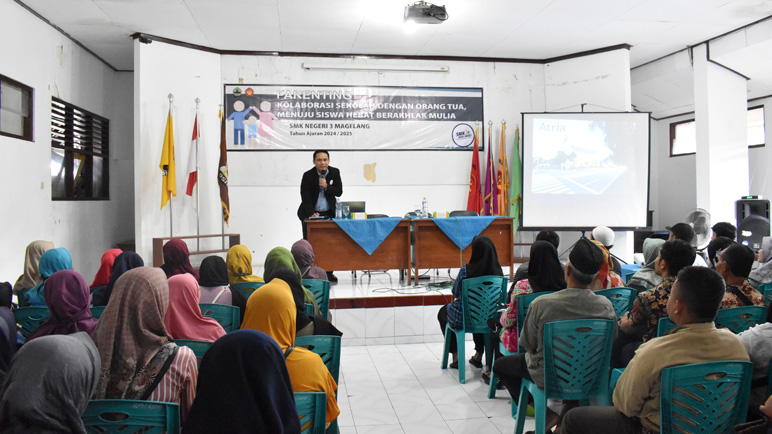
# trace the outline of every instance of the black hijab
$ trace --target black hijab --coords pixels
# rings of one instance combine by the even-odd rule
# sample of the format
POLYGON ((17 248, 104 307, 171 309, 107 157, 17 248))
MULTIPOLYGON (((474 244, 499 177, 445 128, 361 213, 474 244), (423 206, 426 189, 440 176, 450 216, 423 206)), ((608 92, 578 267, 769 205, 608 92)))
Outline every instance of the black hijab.
POLYGON ((301 329, 310 323, 312 319, 305 311, 305 293, 303 289, 302 282, 297 273, 285 267, 282 267, 274 270, 270 277, 272 279, 277 278, 287 283, 291 289, 293 298, 295 302, 297 311, 296 324, 296 331, 301 329))
POLYGON ((0 306, 0 385, 2 385, 4 377, 10 366, 12 358, 16 351, 16 339, 17 329, 15 317, 11 310, 5 306, 0 306))
POLYGON ((111 296, 116 281, 126 272, 132 269, 144 266, 144 262, 140 256, 137 253, 129 251, 124 251, 115 258, 109 280, 108 285, 101 291, 94 291, 92 294, 92 302, 93 306, 106 306, 111 296))
POLYGON ((300 433, 300 423, 295 407, 293 391, 282 351, 273 339, 260 331, 245 329, 231 332, 214 342, 201 361, 195 400, 184 421, 183 430, 186 434, 221 432, 244 433, 300 433))
POLYGON ((557 250, 552 243, 545 241, 537 241, 532 244, 530 251, 528 274, 528 281, 534 292, 555 291, 566 288, 566 284, 563 267, 559 260, 557 250))
POLYGON ((469 278, 490 275, 495 275, 502 276, 503 272, 499 263, 495 246, 490 238, 486 236, 476 236, 472 242, 472 251, 470 260, 466 267, 466 277, 469 278))
POLYGON ((229 280, 227 266, 225 260, 219 256, 209 256, 202 261, 199 270, 199 285, 203 287, 210 287, 225 286, 229 285, 229 280))

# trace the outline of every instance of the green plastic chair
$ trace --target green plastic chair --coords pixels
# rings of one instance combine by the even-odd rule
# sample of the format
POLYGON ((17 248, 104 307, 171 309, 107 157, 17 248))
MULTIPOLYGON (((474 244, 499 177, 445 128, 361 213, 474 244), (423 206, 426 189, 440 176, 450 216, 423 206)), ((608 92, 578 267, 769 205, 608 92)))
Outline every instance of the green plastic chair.
POLYGON ((609 398, 613 400, 613 395, 615 387, 625 368, 614 368, 611 372, 610 376, 609 385, 609 398))
POLYGON ((772 283, 767 283, 769 284, 765 284, 759 285, 758 290, 761 294, 763 294, 766 304, 769 305, 772 301, 772 283))
POLYGON ((240 310, 238 306, 234 306, 218 304, 204 303, 199 304, 202 316, 215 319, 223 328, 227 332, 237 330, 240 326, 240 310))
POLYGON ((610 358, 615 325, 615 321, 599 319, 582 319, 577 320, 550 322, 545 324, 543 333, 544 351, 544 389, 540 389, 532 381, 522 379, 518 405, 515 434, 523 434, 529 393, 533 396, 535 413, 535 433, 545 433, 547 399, 579 400, 586 404, 592 397, 596 399, 598 405, 611 405, 608 394, 610 358))
MULTIPOLYGON (((456 334, 459 365, 459 380, 461 384, 465 384, 465 333, 482 333, 487 335, 490 330, 487 325, 487 320, 496 316, 501 305, 506 296, 507 278, 502 276, 481 276, 473 278, 466 278, 462 282, 463 326, 458 330, 451 328, 449 321, 446 325, 444 347, 441 368, 447 369, 450 346, 451 333, 456 334)), ((489 339, 485 339, 485 352, 486 360, 490 360, 491 352, 489 339)))
POLYGON ((733 427, 744 422, 746 418, 751 384, 752 362, 730 361, 722 361, 676 366, 664 369, 661 374, 660 411, 660 433, 665 434, 678 433, 685 434, 700 433, 729 434, 734 432, 733 427))
POLYGON ((93 318, 99 319, 103 313, 106 307, 107 306, 94 306, 90 308, 91 313, 93 318))
POLYGON ((637 271, 633 272, 631 272, 626 274, 624 279, 625 283, 629 283, 630 279, 635 275, 637 271))
POLYGON ((13 310, 15 319, 19 327, 18 330, 26 340, 29 336, 36 328, 50 317, 50 310, 46 307, 24 307, 13 310))
POLYGON ((248 299, 254 291, 265 284, 265 282, 240 282, 238 283, 230 283, 229 288, 238 290, 246 297, 244 298, 248 299))
POLYGON ((313 315, 314 313, 314 305, 310 303, 305 303, 305 313, 308 315, 313 315))
POLYGON ((617 318, 621 318, 626 313, 632 310, 633 305, 638 293, 635 289, 624 287, 614 288, 604 290, 600 290, 595 292, 596 295, 603 296, 610 300, 614 307, 617 318))
POLYGON ((302 283, 304 287, 312 292, 319 308, 322 316, 328 318, 330 295, 330 283, 331 282, 317 279, 303 279, 302 283))
POLYGON ((296 410, 300 419, 301 433, 306 434, 324 434, 326 425, 326 394, 323 392, 294 392, 296 410))
POLYGON ((303 347, 308 349, 321 357, 325 365, 337 384, 339 378, 341 354, 341 336, 315 335, 310 336, 300 336, 295 339, 294 347, 303 347))
POLYGON ((199 364, 204 355, 208 349, 212 346, 213 342, 196 340, 182 339, 175 339, 174 342, 179 346, 185 346, 191 349, 194 353, 199 364))
POLYGON ((675 324, 667 317, 663 317, 658 320, 657 334, 657 338, 663 336, 671 329, 675 328, 675 324))
MULTIPOLYGON (((489 387, 488 396, 489 399, 495 399, 496 395, 497 385, 498 381, 492 369, 491 370, 490 375, 489 387)), ((502 342, 499 342, 499 351, 502 355, 506 356, 516 354, 509 352, 502 342)), ((491 365, 491 369, 492 367, 495 362, 495 351, 493 357, 493 361, 491 365)), ((513 415, 514 418, 514 412, 513 415)))
POLYGON ((766 322, 767 306, 745 306, 743 307, 720 309, 717 314, 715 321, 716 327, 721 328, 726 328, 736 334, 746 330, 758 324, 766 322))
POLYGON ((105 399, 107 400, 91 400, 81 417, 88 434, 131 434, 140 432, 151 434, 178 434, 180 430, 180 420, 179 405, 175 403, 135 400, 105 399))

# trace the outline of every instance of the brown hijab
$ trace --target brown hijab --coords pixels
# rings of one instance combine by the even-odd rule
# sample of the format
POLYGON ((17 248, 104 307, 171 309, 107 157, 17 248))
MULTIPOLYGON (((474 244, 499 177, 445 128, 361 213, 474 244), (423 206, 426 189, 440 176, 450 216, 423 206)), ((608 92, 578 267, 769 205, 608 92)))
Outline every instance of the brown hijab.
POLYGON ((15 283, 13 287, 14 294, 18 294, 21 291, 30 289, 43 282, 42 278, 39 271, 39 264, 40 258, 44 252, 54 248, 54 243, 47 241, 38 240, 29 244, 26 249, 24 264, 24 272, 15 283))
POLYGON ((100 353, 102 370, 94 399, 145 399, 152 392, 156 378, 168 360, 173 358, 176 352, 176 346, 168 333, 163 321, 169 304, 169 289, 167 279, 163 271, 157 268, 141 267, 127 271, 117 280, 111 297, 92 336, 100 353))

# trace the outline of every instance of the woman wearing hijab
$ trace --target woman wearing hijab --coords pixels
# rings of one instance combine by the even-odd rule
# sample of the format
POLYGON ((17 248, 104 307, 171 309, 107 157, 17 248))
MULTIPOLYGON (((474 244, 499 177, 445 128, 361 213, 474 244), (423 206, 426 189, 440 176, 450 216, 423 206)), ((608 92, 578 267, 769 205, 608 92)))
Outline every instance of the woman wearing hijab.
POLYGON ((109 280, 115 259, 123 252, 119 249, 109 249, 102 255, 100 268, 97 272, 91 285, 89 286, 91 290, 95 290, 97 288, 106 286, 109 282, 109 280))
POLYGON ((296 317, 297 309, 289 286, 283 281, 279 279, 274 279, 253 293, 247 303, 247 310, 242 328, 258 330, 273 338, 285 354, 287 368, 294 392, 311 392, 318 391, 325 392, 327 396, 326 420, 328 424, 335 420, 340 412, 338 407, 335 393, 337 385, 319 356, 302 347, 293 347, 296 335, 296 317))
POLYGON ((302 282, 295 272, 287 268, 281 268, 273 271, 272 279, 279 279, 285 282, 290 287, 297 311, 296 320, 296 336, 323 335, 327 335, 342 336, 342 333, 324 317, 320 315, 308 315, 305 311, 305 294, 302 282))
POLYGON ((199 303, 210 303, 228 305, 232 305, 232 296, 231 291, 228 286, 229 285, 228 272, 225 261, 219 256, 209 256, 202 261, 199 271, 200 299, 199 303))
MULTIPOLYGON (((462 267, 453 285, 452 294, 455 299, 452 303, 442 307, 438 313, 438 318, 443 334, 445 333, 446 324, 449 322, 452 328, 457 329, 463 327, 463 307, 461 298, 462 282, 465 278, 471 278, 489 275, 503 276, 503 272, 499 264, 496 249, 491 239, 485 236, 476 236, 472 242, 472 250, 470 262, 462 267)), ((484 334, 476 332, 473 336, 475 347, 475 355, 470 358, 469 363, 475 367, 482 368, 482 355, 484 351, 484 334)), ((452 360, 450 367, 454 369, 458 368, 457 344, 455 334, 451 334, 450 349, 452 360)))
POLYGON ((81 332, 70 335, 45 336, 25 344, 17 353, 0 392, 0 431, 5 434, 38 433, 67 433, 86 433, 81 417, 87 406, 96 386, 100 369, 100 360, 97 348, 86 333, 81 332))
POLYGON ((0 386, 2 385, 5 376, 10 366, 12 358, 16 351, 17 345, 17 330, 15 318, 10 308, 4 306, 0 306, 0 386))
POLYGON ((44 296, 46 280, 57 271, 66 270, 72 270, 72 259, 68 250, 64 248, 54 248, 43 253, 40 258, 39 267, 40 274, 43 278, 43 282, 32 288, 24 294, 29 305, 32 306, 44 307, 46 305, 44 296))
POLYGON ((126 272, 132 269, 144 266, 144 262, 140 256, 134 252, 127 251, 120 254, 115 259, 107 285, 103 288, 98 288, 92 292, 92 302, 93 306, 106 306, 111 296, 116 281, 126 272))
POLYGON ((603 254, 603 261, 599 272, 590 289, 595 291, 620 287, 624 287, 625 286, 624 282, 618 274, 613 271, 614 265, 611 255, 605 246, 600 241, 594 240, 590 241, 600 248, 603 254))
POLYGON ((639 293, 653 288, 657 286, 663 278, 655 273, 655 263, 663 244, 665 243, 665 240, 654 238, 646 238, 643 242, 643 247, 642 247, 645 264, 631 277, 625 286, 636 289, 639 293))
POLYGON ((168 280, 159 268, 141 267, 127 271, 117 280, 110 300, 92 336, 100 353, 102 368, 94 399, 130 399, 179 403, 183 420, 194 398, 198 371, 194 352, 189 348, 175 345, 164 324, 164 317, 168 308, 169 298, 168 280))
MULTIPOLYGON (((264 267, 264 275, 267 282, 274 278, 273 274, 279 269, 284 268, 292 270, 302 280, 302 273, 290 251, 283 247, 276 247, 267 254, 264 267)), ((313 311, 315 315, 320 315, 320 310, 313 294, 310 290, 303 288, 304 294, 304 302, 313 305, 313 311)))
POLYGON ((173 276, 168 279, 169 291, 169 305, 164 319, 164 323, 169 334, 174 339, 183 339, 213 342, 224 335, 225 331, 217 321, 211 318, 204 318, 201 313, 199 305, 199 293, 198 284, 193 276, 186 273, 173 276))
POLYGON ((33 331, 27 340, 31 340, 43 336, 75 333, 80 331, 91 333, 99 320, 93 318, 89 307, 90 303, 90 293, 86 282, 80 274, 71 270, 62 270, 53 274, 46 282, 45 300, 50 312, 50 317, 33 331))
POLYGON ((749 274, 748 283, 756 289, 761 285, 765 284, 772 283, 772 237, 763 237, 761 248, 758 252, 757 259, 759 266, 749 274))
POLYGON ((193 268, 190 262, 188 248, 185 242, 180 239, 170 239, 163 247, 164 264, 160 267, 165 273, 167 278, 179 274, 188 273, 198 280, 198 274, 193 268))
POLYGON ((43 279, 39 271, 39 262, 42 254, 49 250, 54 248, 54 243, 47 241, 38 240, 31 243, 26 248, 24 264, 24 272, 17 280, 13 286, 13 292, 18 298, 20 304, 26 304, 26 298, 22 295, 28 290, 43 282, 43 279))
POLYGON ((276 341, 264 333, 254 330, 237 330, 216 341, 206 353, 201 362, 196 397, 183 426, 183 431, 187 434, 248 434, 277 433, 300 434, 299 418, 295 408, 294 396, 284 356, 276 341))
POLYGON ((326 271, 314 264, 315 255, 312 246, 307 240, 302 239, 292 244, 291 251, 295 261, 301 270, 301 278, 306 279, 315 279, 327 281, 328 280, 326 271))
POLYGON ((247 247, 243 245, 236 245, 231 247, 228 251, 226 259, 230 283, 257 282, 264 282, 263 278, 252 274, 252 257, 251 253, 247 247))

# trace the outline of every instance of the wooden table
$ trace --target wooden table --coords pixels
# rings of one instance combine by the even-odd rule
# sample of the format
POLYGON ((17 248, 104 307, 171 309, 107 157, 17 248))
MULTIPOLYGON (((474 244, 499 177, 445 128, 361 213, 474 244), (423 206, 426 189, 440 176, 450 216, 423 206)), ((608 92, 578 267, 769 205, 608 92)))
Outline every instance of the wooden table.
MULTIPOLYGON (((415 284, 418 284, 418 269, 439 268, 459 268, 464 264, 468 263, 471 256, 471 243, 462 251, 431 219, 414 219, 415 245, 415 284)), ((496 248, 500 265, 510 267, 509 280, 514 279, 514 259, 513 244, 514 236, 513 217, 497 217, 479 234, 490 237, 496 248)))
POLYGON ((399 269, 408 269, 408 283, 411 277, 410 272, 412 256, 411 252, 409 220, 402 220, 370 256, 362 247, 361 247, 332 220, 308 220, 307 225, 307 239, 314 249, 315 257, 315 264, 327 271, 350 270, 399 269))

